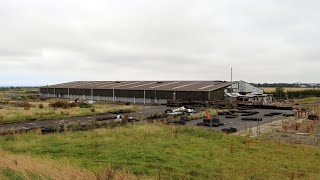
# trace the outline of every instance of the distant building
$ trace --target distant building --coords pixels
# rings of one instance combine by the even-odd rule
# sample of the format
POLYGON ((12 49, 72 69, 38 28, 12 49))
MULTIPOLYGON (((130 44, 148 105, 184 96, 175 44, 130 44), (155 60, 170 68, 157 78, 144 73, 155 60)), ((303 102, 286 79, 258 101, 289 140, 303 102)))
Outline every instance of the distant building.
POLYGON ((248 83, 244 81, 240 80, 241 81, 237 81, 233 82, 232 87, 232 92, 242 94, 240 95, 245 95, 250 93, 254 93, 263 94, 263 90, 248 83))
POLYGON ((229 91, 225 93, 225 96, 229 98, 236 99, 238 103, 239 104, 258 105, 269 105, 273 100, 273 96, 269 94, 264 94, 262 89, 261 89, 250 84, 242 80, 240 81, 233 82, 232 86, 230 86, 229 89, 229 91), (231 93, 231 88, 232 87, 232 91, 231 93))
POLYGON ((230 82, 222 81, 76 81, 72 82, 40 87, 40 94, 42 97, 75 99, 103 101, 117 101, 147 104, 151 103, 164 104, 171 100, 176 101, 201 101, 220 100, 224 100, 225 97, 224 90, 232 84, 230 82))

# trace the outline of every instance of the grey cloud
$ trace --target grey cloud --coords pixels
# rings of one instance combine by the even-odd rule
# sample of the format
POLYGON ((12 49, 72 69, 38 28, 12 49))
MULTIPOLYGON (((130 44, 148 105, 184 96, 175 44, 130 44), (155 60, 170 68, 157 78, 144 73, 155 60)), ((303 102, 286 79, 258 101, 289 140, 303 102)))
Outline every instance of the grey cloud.
POLYGON ((39 85, 72 80, 104 80, 199 79, 209 80, 214 79, 229 80, 231 65, 234 70, 235 79, 241 79, 251 82, 318 82, 317 74, 320 63, 319 57, 320 25, 318 21, 320 14, 317 8, 320 4, 317 0, 306 1, 292 0, 285 0, 281 1, 273 0, 214 1, 204 0, 199 1, 183 0, 172 1, 162 0, 149 1, 145 0, 129 1, 103 0, 86 0, 54 1, 32 0, 28 1, 18 0, 0 1, 0 76, 5 78, 0 79, 0 84, 17 84, 25 82, 39 85))

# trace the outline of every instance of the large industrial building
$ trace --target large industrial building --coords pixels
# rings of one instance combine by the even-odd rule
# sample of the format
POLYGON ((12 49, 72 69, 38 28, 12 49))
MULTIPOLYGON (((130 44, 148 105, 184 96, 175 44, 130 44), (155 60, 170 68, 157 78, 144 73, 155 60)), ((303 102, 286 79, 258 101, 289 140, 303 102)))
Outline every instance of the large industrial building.
POLYGON ((42 97, 61 98, 76 99, 102 101, 117 101, 147 104, 154 103, 163 104, 170 100, 210 101, 211 100, 223 100, 227 87, 231 85, 231 83, 224 81, 77 81, 73 82, 59 84, 40 87, 40 94, 42 97))

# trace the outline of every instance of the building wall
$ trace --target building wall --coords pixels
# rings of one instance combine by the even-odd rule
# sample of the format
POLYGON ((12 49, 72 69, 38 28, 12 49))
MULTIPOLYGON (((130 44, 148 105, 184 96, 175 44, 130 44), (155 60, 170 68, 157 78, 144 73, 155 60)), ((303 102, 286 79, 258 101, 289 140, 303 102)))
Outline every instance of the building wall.
MULTIPOLYGON (((147 91, 139 90, 122 90, 116 89, 118 90, 106 89, 96 89, 90 90, 92 89, 64 88, 40 88, 40 92, 42 96, 47 97, 65 98, 89 100, 93 100, 100 101, 98 100, 109 101, 120 101, 136 103, 166 103, 167 100, 171 100, 175 98, 177 100, 204 101, 209 100, 209 92, 191 91, 175 91, 145 90, 147 91)), ((224 94, 223 89, 221 89, 210 92, 210 99, 224 99, 224 94)))
POLYGON ((182 99, 181 100, 200 101, 207 101, 209 97, 208 94, 208 92, 188 91, 177 91, 176 94, 176 99, 178 100, 182 99))
POLYGON ((222 100, 226 97, 224 95, 225 93, 225 89, 227 88, 221 88, 210 92, 210 100, 222 100))
POLYGON ((94 89, 93 92, 93 96, 99 96, 112 97, 113 95, 113 90, 111 89, 94 89))
POLYGON ((263 90, 254 86, 253 86, 250 84, 246 82, 242 81, 237 81, 239 82, 235 82, 232 86, 233 90, 233 92, 237 92, 241 94, 246 94, 255 92, 256 93, 262 94, 263 92, 263 90))

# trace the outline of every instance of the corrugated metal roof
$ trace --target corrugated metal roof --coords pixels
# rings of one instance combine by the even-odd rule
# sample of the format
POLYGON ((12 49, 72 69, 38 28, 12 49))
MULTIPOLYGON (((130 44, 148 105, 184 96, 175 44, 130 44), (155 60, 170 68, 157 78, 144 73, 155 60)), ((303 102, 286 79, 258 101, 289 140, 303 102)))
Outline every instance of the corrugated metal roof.
POLYGON ((156 90, 179 91, 211 91, 229 86, 232 84, 225 81, 75 81, 71 82, 46 86, 41 87, 44 88, 68 88, 91 89, 111 89, 132 90, 156 90))

